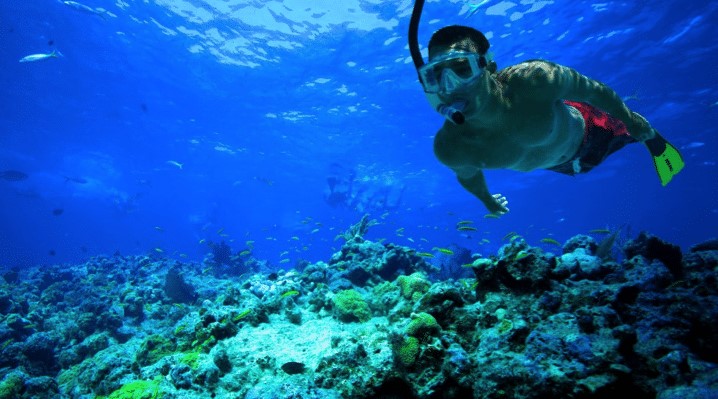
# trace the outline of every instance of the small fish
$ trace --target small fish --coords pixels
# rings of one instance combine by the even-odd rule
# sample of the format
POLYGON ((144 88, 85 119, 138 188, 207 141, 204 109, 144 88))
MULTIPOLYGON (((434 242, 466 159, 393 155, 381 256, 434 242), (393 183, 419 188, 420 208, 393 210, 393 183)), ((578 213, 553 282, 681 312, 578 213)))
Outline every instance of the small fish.
POLYGON ((63 214, 64 213, 64 209, 60 208, 55 208, 57 209, 53 209, 52 214, 55 216, 59 216, 63 214))
POLYGON ((611 231, 608 229, 593 229, 589 231, 589 233, 598 234, 609 234, 611 231))
POLYGON ((558 246, 561 246, 561 243, 556 240, 552 238, 544 238, 540 240, 542 243, 551 244, 558 246))
POLYGON ((282 257, 289 254, 289 251, 285 251, 281 252, 279 256, 282 257))
POLYGON ((88 182, 85 178, 79 177, 72 177, 64 176, 65 180, 65 183, 72 182, 72 183, 83 184, 87 184, 88 182))
POLYGON ((162 232, 165 230, 162 227, 158 226, 154 226, 154 229, 157 231, 162 232))
POLYGON ((513 231, 508 233, 501 239, 506 240, 511 239, 513 237, 519 235, 515 232, 513 231))
POLYGON ((485 238, 481 240, 480 243, 481 244, 486 244, 490 243, 490 240, 489 240, 485 238))
POLYGON ((164 253, 164 250, 160 249, 162 248, 157 247, 153 249, 155 250, 154 251, 161 254, 162 253, 164 253))
POLYGON ((241 252, 238 254, 241 256, 246 256, 250 254, 251 252, 249 250, 245 250, 241 252))
POLYGON ((188 258, 188 255, 183 253, 180 253, 179 256, 181 258, 188 258))
POLYGON ((179 162, 173 160, 170 160, 166 161, 166 164, 177 167, 178 169, 182 170, 183 168, 183 164, 179 162))
POLYGON ((402 227, 403 228, 400 228, 396 230, 396 234, 403 234, 404 230, 406 229, 402 227))
POLYGON ((473 224, 474 222, 470 220, 463 220, 458 222, 457 221, 457 225, 462 225, 473 224))
POLYGON ((26 180, 29 176, 25 173, 20 171, 14 170, 6 170, 4 171, 0 171, 0 178, 1 178, 8 181, 19 181, 26 180))
POLYGON ((477 228, 469 226, 460 226, 456 229, 459 231, 477 231, 477 228))
POLYGON ((486 214, 482 217, 489 219, 499 219, 500 217, 499 215, 492 213, 488 213, 490 214, 486 214))
POLYGON ((248 247, 252 247, 255 242, 256 241, 250 240, 246 241, 245 243, 248 247))
POLYGON ((430 258, 434 258, 434 255, 430 253, 426 252, 417 252, 416 255, 422 257, 430 258))
POLYGON ((614 244, 617 238, 623 227, 617 229, 609 235, 604 238, 597 246, 597 248, 595 252, 596 256, 602 260, 610 260, 612 255, 611 254, 614 244))
POLYGON ((54 50, 50 53, 44 53, 32 54, 24 57, 19 60, 20 63, 35 62, 45 60, 52 58, 57 58, 63 55, 59 51, 54 50))
POLYGON ((303 373, 305 369, 305 365, 303 363, 290 361, 282 365, 281 368, 284 372, 290 375, 299 374, 303 373))
POLYGON ((289 260, 291 259, 282 259, 278 262, 281 264, 285 264, 291 261, 289 260))
POLYGON ((487 4, 491 0, 482 0, 477 3, 472 4, 468 4, 468 11, 466 17, 467 18, 468 18, 476 14, 483 5, 487 4))
POLYGON ((71 0, 65 1, 60 1, 65 5, 77 11, 98 16, 106 20, 105 13, 92 8, 88 6, 71 0))
POLYGON ((638 96, 639 90, 637 89, 630 95, 626 96, 622 98, 622 100, 624 103, 630 101, 635 101, 640 100, 639 94, 638 96))
POLYGON ((313 229, 310 233, 312 234, 316 233, 320 231, 318 228, 313 229))
POLYGON ((435 247, 431 249, 439 252, 443 254, 450 255, 454 255, 454 253, 452 250, 445 248, 435 247))
POLYGON ((293 236, 292 235, 291 240, 298 241, 300 240, 298 236, 293 236))
POLYGON ((529 256, 530 255, 529 253, 524 251, 519 251, 521 252, 518 252, 514 259, 515 261, 520 260, 529 256))
POLYGON ((201 245, 206 243, 206 239, 201 239, 198 241, 199 242, 197 243, 201 245))

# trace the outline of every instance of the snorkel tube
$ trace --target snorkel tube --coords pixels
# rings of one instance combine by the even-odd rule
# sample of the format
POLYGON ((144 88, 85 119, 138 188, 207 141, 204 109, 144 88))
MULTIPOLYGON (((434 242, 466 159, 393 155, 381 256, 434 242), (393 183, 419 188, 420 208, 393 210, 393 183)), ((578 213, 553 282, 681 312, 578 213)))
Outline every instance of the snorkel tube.
MULTIPOLYGON (((414 6, 409 26, 408 39, 408 43, 413 62, 418 73, 419 69, 425 64, 418 45, 418 27, 424 3, 424 0, 416 0, 414 6)), ((465 120, 463 113, 461 112, 465 105, 464 101, 451 104, 443 104, 437 95, 424 92, 427 98, 434 109, 451 122, 455 124, 463 124, 465 120)), ((421 76, 419 73, 419 81, 422 82, 421 76)))

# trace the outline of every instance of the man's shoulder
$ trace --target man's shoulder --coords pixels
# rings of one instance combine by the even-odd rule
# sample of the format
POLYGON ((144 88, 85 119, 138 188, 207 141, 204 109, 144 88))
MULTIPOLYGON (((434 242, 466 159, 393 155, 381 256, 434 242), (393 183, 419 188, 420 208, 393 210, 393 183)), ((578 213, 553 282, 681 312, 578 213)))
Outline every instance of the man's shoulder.
POLYGON ((497 72, 497 79, 505 83, 512 84, 533 83, 531 84, 544 83, 548 83, 557 79, 562 67, 558 64, 549 61, 537 59, 532 59, 505 68, 497 72))

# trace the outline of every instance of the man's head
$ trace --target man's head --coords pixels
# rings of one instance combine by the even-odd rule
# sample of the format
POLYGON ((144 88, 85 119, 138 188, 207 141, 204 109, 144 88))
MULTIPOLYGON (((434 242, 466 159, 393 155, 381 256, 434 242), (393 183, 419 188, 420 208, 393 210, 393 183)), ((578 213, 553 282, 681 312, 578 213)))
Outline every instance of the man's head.
POLYGON ((429 43, 429 58, 430 60, 439 54, 445 53, 449 51, 460 51, 476 53, 480 55, 486 55, 490 45, 484 34, 474 28, 456 25, 452 25, 440 29, 433 34, 429 43))

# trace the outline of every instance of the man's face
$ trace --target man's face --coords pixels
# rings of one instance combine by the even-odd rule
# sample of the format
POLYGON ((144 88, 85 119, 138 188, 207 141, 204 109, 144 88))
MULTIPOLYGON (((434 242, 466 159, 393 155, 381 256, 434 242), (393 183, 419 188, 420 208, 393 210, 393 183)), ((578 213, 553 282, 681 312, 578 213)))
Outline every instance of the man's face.
POLYGON ((463 102, 469 105, 476 102, 477 98, 483 96, 482 83, 485 79, 485 69, 480 66, 481 62, 479 54, 467 50, 467 46, 452 46, 430 49, 431 58, 429 63, 424 67, 423 76, 426 91, 436 93, 443 103, 450 104, 458 102, 463 102))

